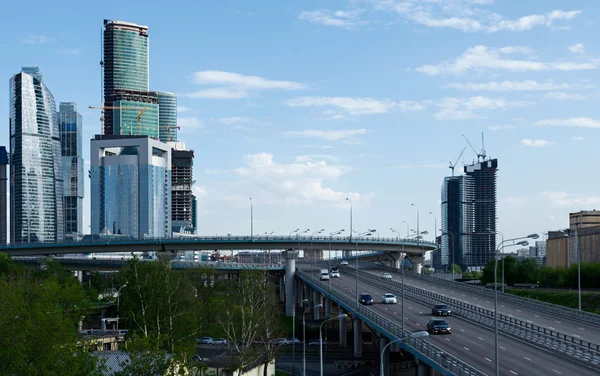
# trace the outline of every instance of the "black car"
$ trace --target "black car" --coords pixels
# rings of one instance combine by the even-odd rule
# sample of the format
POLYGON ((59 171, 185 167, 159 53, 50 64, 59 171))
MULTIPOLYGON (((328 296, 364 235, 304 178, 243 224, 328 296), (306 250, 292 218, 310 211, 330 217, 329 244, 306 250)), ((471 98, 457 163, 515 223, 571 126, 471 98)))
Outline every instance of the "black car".
POLYGON ((374 303, 374 299, 373 298, 370 294, 365 293, 361 293, 359 298, 359 302, 364 305, 371 305, 374 303))
POLYGON ((443 333, 450 334, 451 332, 451 328, 449 324, 444 320, 440 319, 431 319, 427 324, 427 329, 429 333, 434 334, 445 334, 443 333))
POLYGON ((451 310, 448 306, 441 304, 436 304, 438 305, 434 305, 432 309, 432 315, 441 316, 451 316, 451 310))

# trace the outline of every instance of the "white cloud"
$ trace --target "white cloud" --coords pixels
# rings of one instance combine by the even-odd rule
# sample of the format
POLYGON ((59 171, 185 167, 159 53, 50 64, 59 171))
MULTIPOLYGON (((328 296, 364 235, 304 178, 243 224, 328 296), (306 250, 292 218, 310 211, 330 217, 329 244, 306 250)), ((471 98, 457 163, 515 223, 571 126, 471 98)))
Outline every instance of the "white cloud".
POLYGON ((21 43, 28 44, 43 44, 53 42, 55 42, 55 38, 51 37, 44 36, 38 35, 28 35, 25 39, 21 41, 21 43))
POLYGON ((292 131, 284 132, 283 135, 286 136, 304 137, 311 138, 320 138, 329 141, 337 141, 345 139, 352 138, 359 135, 363 135, 367 133, 367 130, 363 128, 364 129, 353 129, 332 131, 310 130, 296 131, 292 131))
POLYGON ((366 22, 358 20, 361 10, 355 9, 356 10, 346 11, 339 10, 334 12, 327 10, 304 11, 299 14, 298 18, 312 23, 343 28, 348 29, 352 29, 366 22))
POLYGON ((506 109, 518 106, 523 106, 527 104, 523 102, 509 101, 502 99, 496 99, 478 96, 467 98, 446 97, 436 104, 441 110, 433 115, 437 120, 465 120, 469 119, 482 118, 483 116, 475 112, 482 110, 506 109))
POLYGON ((557 126, 570 127, 593 128, 600 128, 600 120, 593 119, 585 117, 578 117, 576 118, 552 119, 545 119, 537 121, 533 124, 536 126, 557 126))
POLYGON ((497 125, 495 126, 487 126, 488 130, 493 131, 509 130, 513 130, 517 129, 517 127, 513 125, 497 125))
POLYGON ((192 187, 192 191, 194 195, 197 199, 201 199, 207 196, 208 194, 207 190, 206 189, 202 187, 197 185, 193 185, 192 187))
POLYGON ((370 0, 374 5, 375 9, 394 12, 402 17, 418 24, 434 28, 450 28, 460 30, 464 32, 487 32, 491 33, 500 31, 519 32, 527 31, 537 26, 563 29, 568 27, 567 23, 582 12, 578 10, 570 11, 555 10, 545 14, 533 14, 524 16, 514 20, 505 19, 500 15, 479 6, 493 4, 493 0, 454 0, 450 1, 428 0, 370 0), (557 21, 561 21, 559 26, 556 26, 557 21))
POLYGON ((200 129, 204 127, 204 123, 199 119, 196 117, 178 117, 178 126, 180 126, 180 132, 183 133, 189 133, 195 129, 200 129))
POLYGON ((572 52, 573 53, 583 53, 585 52, 585 48, 583 44, 581 43, 577 43, 577 44, 570 46, 568 46, 568 50, 572 52))
POLYGON ((312 145, 308 144, 310 145, 302 145, 301 147, 305 148, 316 149, 333 149, 334 147, 330 145, 312 145))
POLYGON ((550 92, 545 95, 546 98, 554 99, 559 100, 582 100, 586 99, 586 97, 580 94, 572 93, 568 93, 560 91, 556 91, 554 92, 550 92))
POLYGON ((217 119, 220 123, 228 125, 240 123, 245 123, 251 121, 251 119, 246 117, 240 117, 237 116, 233 117, 229 117, 221 118, 217 119))
POLYGON ((193 98, 228 99, 235 99, 244 98, 250 96, 252 91, 269 90, 286 90, 293 91, 303 89, 307 87, 305 84, 292 81, 270 80, 262 77, 245 75, 237 73, 221 71, 198 71, 193 74, 193 83, 200 85, 217 85, 218 87, 200 90, 195 92, 182 94, 182 96, 193 98))
POLYGON ((370 98, 334 97, 314 97, 309 96, 305 97, 298 97, 285 101, 286 105, 292 107, 335 107, 345 111, 351 115, 361 115, 386 113, 397 108, 404 112, 415 111, 420 111, 427 107, 425 104, 411 101, 402 101, 396 102, 389 100, 381 100, 370 98))
POLYGON ((468 49, 458 58, 454 62, 446 61, 436 65, 423 65, 415 70, 425 74, 433 76, 444 74, 459 74, 474 70, 496 69, 505 70, 516 72, 535 71, 544 71, 557 70, 562 71, 585 70, 593 69, 597 66, 592 62, 582 63, 571 62, 565 61, 543 62, 532 60, 524 60, 512 59, 507 57, 513 49, 499 48, 491 48, 481 45, 479 45, 468 49))
POLYGON ((501 81, 503 82, 492 81, 484 83, 452 83, 447 87, 458 89, 477 91, 538 91, 561 90, 568 90, 571 86, 566 83, 557 84, 550 81, 542 82, 538 82, 534 80, 526 80, 524 81, 501 81))
POLYGON ((183 106, 177 106, 177 112, 180 113, 190 112, 193 111, 191 108, 183 106))
POLYGON ((314 154, 310 155, 301 155, 297 156, 295 161, 298 163, 311 162, 316 162, 326 160, 333 162, 338 162, 342 159, 339 157, 334 155, 324 154, 314 154))
POLYGON ((237 175, 249 181, 271 195, 274 198, 289 204, 303 204, 313 202, 343 203, 346 197, 350 197, 354 201, 359 201, 364 198, 357 193, 338 191, 324 186, 324 181, 333 181, 351 170, 341 166, 328 165, 325 161, 283 164, 275 162, 273 155, 269 153, 259 153, 257 154, 249 154, 244 157, 244 166, 234 170, 237 175))
POLYGON ((555 142, 542 139, 530 140, 532 139, 524 139, 520 141, 522 145, 530 147, 543 147, 550 146, 554 144, 554 143, 555 142))
POLYGON ((553 204, 559 207, 569 207, 588 208, 600 204, 600 197, 586 194, 587 195, 579 194, 571 194, 566 192, 552 191, 542 191, 542 196, 553 204))
POLYGON ((583 141, 587 140, 587 138, 582 136, 576 136, 572 137, 572 140, 575 141, 583 141))
POLYGON ((446 164, 440 164, 433 163, 431 164, 407 164, 394 166, 395 168, 404 169, 429 169, 446 168, 449 166, 446 164))

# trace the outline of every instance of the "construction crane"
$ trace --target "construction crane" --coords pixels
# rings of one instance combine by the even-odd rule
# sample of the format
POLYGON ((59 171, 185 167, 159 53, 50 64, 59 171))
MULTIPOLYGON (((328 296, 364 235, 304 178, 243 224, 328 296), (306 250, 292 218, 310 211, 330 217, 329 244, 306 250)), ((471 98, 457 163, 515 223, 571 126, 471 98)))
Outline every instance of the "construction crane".
POLYGON ((449 168, 450 168, 452 172, 452 176, 454 176, 454 170, 456 165, 459 161, 463 154, 466 149, 466 147, 464 147, 459 156, 454 164, 453 164, 451 160, 450 163, 449 168))
POLYGON ((481 157, 482 162, 486 157, 486 152, 484 144, 484 136, 482 131, 482 148, 480 152, 477 152, 468 139, 464 134, 462 134, 463 138, 467 141, 468 144, 477 156, 477 161, 479 162, 481 157))
POLYGON ((171 126, 170 123, 168 123, 167 128, 168 137, 168 141, 171 142, 172 140, 172 136, 170 131, 171 129, 175 129, 180 130, 180 126, 171 126))
MULTIPOLYGON (((138 110, 138 114, 136 118, 138 127, 138 135, 142 134, 141 129, 142 131, 141 124, 141 117, 148 108, 142 107, 134 107, 126 106, 122 107, 118 106, 89 106, 89 109, 96 109, 101 110, 102 114, 100 119, 101 121, 101 126, 104 130, 104 110, 138 110)), ((121 129, 119 126, 119 134, 121 134, 121 129)))

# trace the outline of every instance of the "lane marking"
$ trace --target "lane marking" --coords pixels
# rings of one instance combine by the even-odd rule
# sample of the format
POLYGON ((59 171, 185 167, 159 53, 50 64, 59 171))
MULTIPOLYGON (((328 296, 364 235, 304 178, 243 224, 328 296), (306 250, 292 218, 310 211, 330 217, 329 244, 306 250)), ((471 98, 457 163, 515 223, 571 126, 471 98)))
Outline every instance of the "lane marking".
POLYGON ((478 339, 483 341, 484 339, 482 337, 478 337, 478 339))
POLYGON ((419 314, 422 314, 424 312, 419 311, 419 314))
POLYGON ((532 360, 530 358, 526 357, 523 358, 531 362, 532 360))
POLYGON ((490 301, 486 301, 486 303, 490 304, 490 301))
POLYGON ((572 335, 575 337, 580 338, 580 335, 574 334, 572 335))
POLYGON ((492 360, 486 357, 483 358, 489 362, 492 362, 492 360))
POLYGON ((512 374, 517 375, 518 375, 518 373, 512 370, 509 370, 512 374))
POLYGON ((555 330, 555 328, 553 327, 549 327, 550 330, 555 330))
POLYGON ((577 328, 583 331, 585 331, 585 329, 580 327, 577 328))
POLYGON ((420 323, 416 323, 417 326, 420 326, 420 323))
POLYGON ((523 312, 519 309, 517 309, 518 312, 523 312))
POLYGON ((554 372, 558 374, 562 374, 563 373, 557 370, 553 369, 554 372))
POLYGON ((539 319, 540 316, 536 314, 535 313, 535 317, 538 317, 539 319))
POLYGON ((462 332, 464 332, 466 331, 462 329, 458 329, 462 332))
POLYGON ((465 350, 470 351, 469 348, 463 346, 463 347, 465 350))
POLYGON ((498 346, 500 347, 500 349, 505 350, 507 349, 502 346, 498 346))
POLYGON ((451 341, 450 338, 444 338, 448 341, 451 341))
POLYGON ((562 322, 555 320, 555 324, 556 323, 560 324, 562 322))

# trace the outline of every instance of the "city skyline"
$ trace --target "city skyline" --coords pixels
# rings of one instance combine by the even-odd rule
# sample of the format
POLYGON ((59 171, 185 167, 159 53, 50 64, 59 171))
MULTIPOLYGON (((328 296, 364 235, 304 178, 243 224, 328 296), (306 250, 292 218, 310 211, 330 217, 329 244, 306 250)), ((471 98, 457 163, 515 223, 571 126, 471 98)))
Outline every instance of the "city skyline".
MULTIPOLYGON (((414 202, 420 206, 420 229, 430 231, 427 240, 433 239, 433 211, 440 220, 439 184, 449 173, 447 165, 466 144, 460 135, 464 133, 478 149, 480 131, 485 131, 488 154, 502 161, 498 174, 498 228, 507 238, 568 227, 568 212, 593 209, 600 201, 597 178, 588 171, 599 166, 592 147, 599 121, 592 106, 598 73, 593 39, 599 7, 574 1, 568 9, 556 1, 518 6, 457 1, 465 7, 447 8, 422 4, 431 22, 401 12, 384 1, 333 2, 330 8, 316 8, 310 4, 280 5, 270 8, 239 3, 232 10, 221 5, 192 5, 189 14, 197 13, 191 32, 183 27, 192 15, 177 13, 178 21, 172 21, 170 10, 159 13, 149 10, 127 11, 118 7, 107 15, 99 7, 73 17, 78 34, 67 32, 34 16, 17 24, 10 19, 0 30, 10 27, 13 40, 3 41, 9 57, 0 66, 7 78, 25 64, 39 65, 57 100, 75 101, 81 109, 100 103, 98 30, 102 19, 111 18, 150 26, 151 88, 165 89, 178 95, 180 140, 196 152, 194 192, 199 202, 198 234, 250 233, 249 196, 254 203, 255 233, 272 232, 284 234, 296 228, 349 229, 349 209, 344 197, 354 200, 354 229, 377 228, 382 235, 390 235, 389 226, 405 233, 404 219, 416 230, 414 202), (545 22, 517 21, 533 14, 545 22), (256 34, 249 36, 240 31, 251 26, 256 34), (552 37, 552 44, 538 42, 552 37)), ((89 140, 100 131, 99 112, 84 111, 84 155, 89 170, 89 140)), ((470 163, 477 157, 468 149, 457 167, 470 163)), ((41 14, 58 11, 40 2, 41 14)), ((89 199, 83 221, 89 226, 89 199)))

